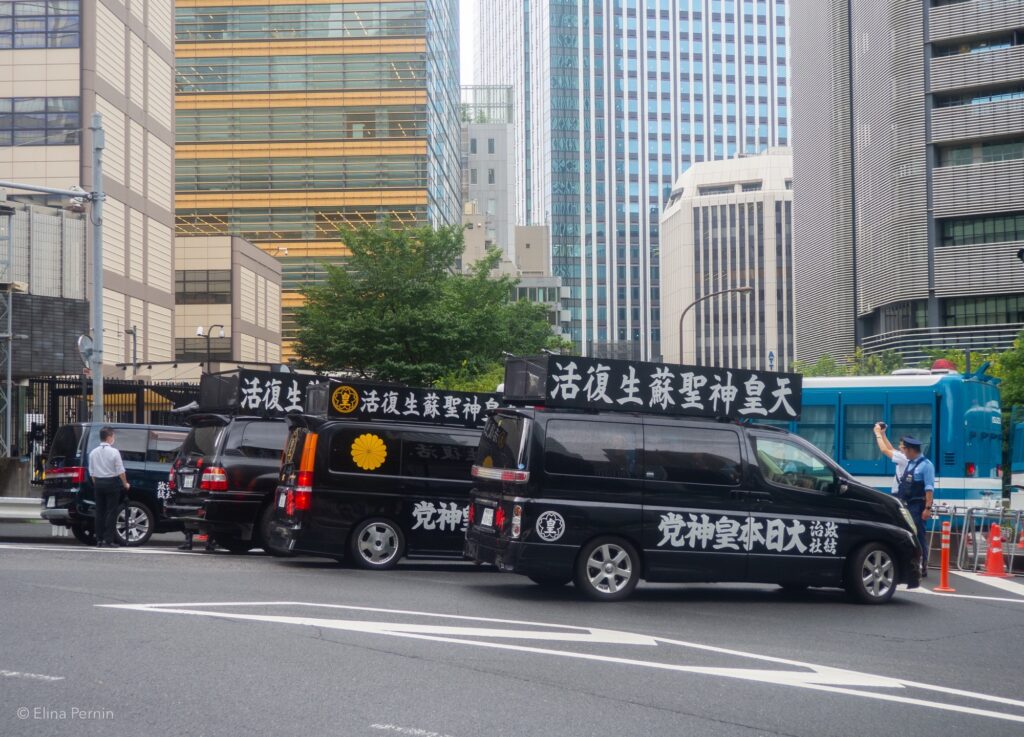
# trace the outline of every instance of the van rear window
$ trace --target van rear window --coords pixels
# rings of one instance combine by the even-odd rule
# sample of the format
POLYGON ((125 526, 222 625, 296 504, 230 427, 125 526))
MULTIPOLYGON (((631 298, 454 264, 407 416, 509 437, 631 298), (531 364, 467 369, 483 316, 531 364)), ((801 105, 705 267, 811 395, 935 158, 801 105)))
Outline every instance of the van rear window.
POLYGON ((193 457, 214 455, 216 451, 218 438, 225 426, 221 424, 211 424, 193 427, 182 446, 182 452, 187 456, 193 457))
POLYGON ((482 434, 477 452, 476 463, 481 466, 504 469, 520 470, 525 468, 528 440, 532 421, 522 416, 496 413, 488 421, 482 434))
POLYGON ((66 425, 59 428, 50 446, 48 457, 52 463, 62 458, 59 465, 66 466, 81 465, 80 445, 83 429, 82 425, 66 425))

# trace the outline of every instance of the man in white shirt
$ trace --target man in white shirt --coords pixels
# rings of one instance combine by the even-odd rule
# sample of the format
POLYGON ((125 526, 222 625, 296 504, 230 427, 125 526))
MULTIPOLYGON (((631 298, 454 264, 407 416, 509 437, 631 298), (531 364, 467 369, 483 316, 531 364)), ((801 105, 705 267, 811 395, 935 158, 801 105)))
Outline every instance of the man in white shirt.
POLYGON ((110 547, 116 545, 115 534, 115 521, 122 490, 127 493, 130 487, 120 453, 113 445, 115 441, 115 433, 111 427, 103 427, 100 431, 100 444, 89 453, 88 463, 89 473, 93 481, 95 504, 95 534, 97 547, 110 547))
POLYGON ((905 453, 905 447, 901 439, 898 448, 893 447, 885 434, 886 424, 882 422, 877 422, 874 427, 874 433, 877 444, 881 452, 896 464, 896 471, 890 492, 894 495, 898 494, 900 480, 908 464, 908 459, 905 453))

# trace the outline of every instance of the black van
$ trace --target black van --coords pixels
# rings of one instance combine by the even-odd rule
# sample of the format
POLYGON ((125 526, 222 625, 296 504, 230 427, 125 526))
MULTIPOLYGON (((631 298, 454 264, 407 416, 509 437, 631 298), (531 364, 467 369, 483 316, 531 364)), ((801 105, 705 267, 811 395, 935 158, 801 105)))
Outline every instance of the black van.
POLYGON ((219 546, 233 553, 244 553, 258 546, 273 554, 268 545, 269 526, 273 510, 271 505, 278 479, 282 452, 289 429, 283 418, 198 414, 188 418, 191 428, 169 473, 170 497, 165 506, 167 515, 181 523, 186 531, 209 534, 219 546))
MULTIPOLYGON (((898 500, 859 483, 811 444, 778 428, 721 419, 544 407, 498 409, 492 413, 483 432, 473 472, 476 482, 470 497, 466 557, 527 576, 541 584, 562 585, 571 581, 591 599, 616 600, 628 597, 640 579, 664 582, 742 581, 776 583, 785 587, 842 586, 858 601, 875 604, 889 601, 899 583, 919 586, 921 553, 910 514, 898 500)), ((763 397, 767 371, 745 379, 763 397)), ((782 378, 775 396, 786 400, 791 378, 782 378)), ((586 376, 587 359, 577 359, 572 376, 586 376)), ((731 395, 739 408, 755 406, 748 396, 731 395)), ((624 375, 630 381, 641 374, 636 365, 624 375)), ((683 366, 656 370, 679 375, 683 366)), ((637 404, 651 408, 649 395, 637 404)), ((713 377, 725 382, 725 370, 713 377)))
POLYGON ((291 430, 284 452, 272 534, 272 545, 297 553, 351 560, 358 567, 381 570, 393 568, 402 557, 463 557, 468 494, 472 481, 470 472, 479 442, 485 407, 498 405, 494 396, 373 385, 364 383, 332 381, 329 386, 309 390, 309 404, 315 409, 319 393, 332 395, 330 409, 317 414, 289 415, 291 430), (392 396, 391 404, 377 403, 376 397, 392 396), (438 416, 430 415, 425 407, 438 407, 438 416))
MULTIPOLYGON (((181 525, 163 515, 164 502, 169 492, 167 480, 171 464, 187 434, 187 427, 111 423, 103 425, 88 423, 71 423, 58 429, 49 447, 44 468, 42 508, 41 516, 56 526, 68 527, 80 542, 94 545, 94 488, 88 473, 88 453, 100 444, 99 429, 108 425, 115 431, 117 449, 121 454, 130 487, 128 545, 141 545, 148 541, 154 532, 170 532, 181 529, 181 525)), ((125 537, 124 511, 120 510, 116 522, 116 533, 122 542, 125 537)))

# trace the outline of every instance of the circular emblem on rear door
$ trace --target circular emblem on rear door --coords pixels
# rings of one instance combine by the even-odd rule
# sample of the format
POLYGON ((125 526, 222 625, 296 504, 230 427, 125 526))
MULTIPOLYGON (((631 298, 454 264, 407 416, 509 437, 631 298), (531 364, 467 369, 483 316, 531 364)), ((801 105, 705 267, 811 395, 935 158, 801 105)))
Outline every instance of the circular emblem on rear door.
POLYGON ((333 406, 336 411, 342 414, 349 414, 356 410, 359 403, 359 396, 357 391, 353 388, 347 385, 343 385, 336 388, 332 394, 331 401, 333 406))
POLYGON ((546 542, 553 542, 561 538, 565 531, 565 523, 564 519, 560 513, 553 511, 548 511, 543 513, 538 517, 536 525, 536 530, 539 537, 546 542))

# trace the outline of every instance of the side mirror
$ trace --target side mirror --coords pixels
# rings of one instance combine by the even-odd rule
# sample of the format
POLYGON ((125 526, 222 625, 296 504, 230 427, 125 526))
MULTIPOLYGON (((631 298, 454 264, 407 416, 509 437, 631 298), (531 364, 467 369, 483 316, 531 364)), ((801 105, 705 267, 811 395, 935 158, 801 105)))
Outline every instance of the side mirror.
POLYGON ((833 483, 832 487, 834 492, 838 495, 845 495, 849 490, 849 485, 845 480, 837 478, 833 483))

